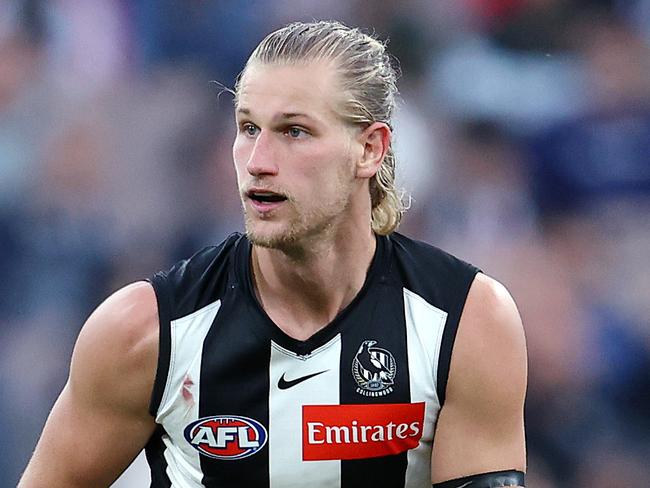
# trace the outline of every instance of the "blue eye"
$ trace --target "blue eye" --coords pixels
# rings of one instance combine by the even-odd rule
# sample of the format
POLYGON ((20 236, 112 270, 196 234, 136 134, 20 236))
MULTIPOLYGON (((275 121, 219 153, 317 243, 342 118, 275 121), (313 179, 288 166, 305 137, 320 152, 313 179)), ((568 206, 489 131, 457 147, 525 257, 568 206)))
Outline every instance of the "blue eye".
POLYGON ((287 133, 291 138, 297 138, 301 136, 302 135, 306 134, 305 130, 298 127, 292 127, 288 128, 287 133))
POLYGON ((242 127, 243 132, 244 132, 249 136, 254 136, 257 134, 258 128, 253 124, 249 123, 245 123, 242 127))

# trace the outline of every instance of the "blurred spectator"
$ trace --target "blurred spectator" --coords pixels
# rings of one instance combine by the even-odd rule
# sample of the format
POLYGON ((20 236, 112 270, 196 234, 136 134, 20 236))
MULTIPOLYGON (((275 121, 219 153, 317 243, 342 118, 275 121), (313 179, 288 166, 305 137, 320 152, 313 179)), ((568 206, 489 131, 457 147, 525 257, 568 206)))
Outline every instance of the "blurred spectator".
POLYGON ((265 11, 272 10, 272 2, 265 0, 250 0, 243 4, 237 0, 205 1, 194 0, 182 2, 173 0, 136 0, 127 4, 135 27, 137 53, 140 61, 145 69, 165 63, 185 63, 189 61, 199 64, 212 73, 214 77, 231 86, 249 54, 267 29, 265 11))
POLYGON ((48 34, 48 66, 53 80, 67 97, 75 98, 90 97, 98 91, 116 82, 126 72, 130 61, 128 51, 129 46, 128 25, 120 0, 55 0, 48 3, 48 20, 50 27, 48 34))
MULTIPOLYGON (((581 291, 576 298, 587 318, 589 335, 582 342, 583 360, 589 373, 582 387, 583 395, 574 400, 576 407, 582 398, 590 398, 590 410, 585 410, 575 426, 585 423, 584 432, 576 437, 579 442, 570 446, 569 453, 589 448, 607 451, 619 442, 618 457, 613 463, 632 467, 631 481, 647 470, 641 469, 635 451, 646 449, 650 426, 647 415, 650 408, 649 382, 650 346, 647 312, 650 293, 645 285, 650 279, 650 268, 645 257, 649 249, 650 233, 647 217, 650 204, 650 81, 650 59, 648 47, 631 28, 612 15, 599 14, 582 16, 572 29, 577 52, 583 61, 587 105, 579 116, 556 125, 533 139, 531 154, 534 193, 543 222, 549 248, 564 259, 575 289, 581 291)), ((592 486, 610 486, 606 476, 594 475, 582 460, 568 457, 567 468, 577 483, 592 486)), ((547 438, 553 451, 561 440, 547 438)), ((632 486, 635 482, 618 480, 624 484, 632 486)), ((537 432, 541 437, 548 436, 548 432, 537 432)))
POLYGON ((42 120, 48 114, 43 114, 41 104, 46 101, 45 87, 36 83, 36 78, 42 75, 43 48, 42 39, 44 34, 38 9, 29 7, 35 2, 26 3, 22 6, 17 2, 5 2, 0 5, 0 91, 0 179, 0 206, 11 206, 20 196, 22 188, 30 174, 29 169, 34 163, 38 146, 35 142, 41 138, 44 129, 42 120))
POLYGON ((482 252, 502 243, 516 242, 533 231, 535 223, 532 201, 527 191, 527 176, 522 159, 523 155, 515 141, 494 122, 486 120, 470 120, 455 126, 455 132, 447 134, 442 158, 445 162, 440 177, 445 183, 429 196, 421 205, 428 206, 428 224, 420 233, 428 240, 461 252, 471 253, 474 259, 482 259, 482 252))

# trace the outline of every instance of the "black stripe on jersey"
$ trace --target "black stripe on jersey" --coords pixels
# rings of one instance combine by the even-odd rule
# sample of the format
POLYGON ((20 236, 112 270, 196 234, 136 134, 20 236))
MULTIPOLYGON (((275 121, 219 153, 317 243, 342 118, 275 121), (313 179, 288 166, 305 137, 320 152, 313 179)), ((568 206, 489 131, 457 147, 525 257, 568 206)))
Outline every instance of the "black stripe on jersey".
MULTIPOLYGON (((270 384, 269 376, 270 344, 251 332, 249 321, 251 316, 250 300, 243 300, 237 283, 232 283, 222 301, 221 307, 203 345, 199 400, 199 418, 221 415, 231 415, 248 417, 261 423, 269 431, 269 410, 268 403, 270 384)), ((206 488, 229 488, 234 486, 264 488, 269 487, 269 452, 267 443, 263 448, 251 456, 235 460, 223 460, 200 456, 201 468, 204 474, 203 483, 206 488)))
MULTIPOLYGON (((407 342, 402 289, 382 277, 372 300, 367 299, 352 313, 351 321, 355 323, 355 327, 346 328, 342 334, 342 346, 340 368, 340 404, 351 404, 410 403, 409 374, 407 351, 407 342), (395 359, 397 368, 392 392, 385 396, 373 397, 360 394, 357 390, 358 386, 352 372, 353 360, 365 340, 377 340, 376 346, 389 351, 395 359)), ((385 487, 404 487, 407 464, 407 452, 395 455, 365 459, 341 461, 341 488, 356 488, 362 486, 385 487)), ((383 271, 388 271, 387 267, 383 267, 383 271)))
POLYGON ((447 312, 447 319, 444 328, 436 378, 438 398, 442 407, 444 403, 452 351, 460 318, 469 289, 476 275, 480 270, 448 253, 428 244, 410 239, 398 233, 393 233, 390 237, 397 263, 395 271, 399 275, 399 279, 412 291, 440 310, 447 312))
POLYGON ((169 370, 171 351, 171 309, 172 299, 170 286, 168 287, 163 273, 158 273, 147 281, 154 287, 158 307, 159 327, 159 337, 158 360, 156 374, 151 398, 149 406, 149 413, 155 418, 163 396, 169 370))
POLYGON ((469 290, 478 269, 472 267, 470 271, 472 277, 466 277, 466 281, 460 285, 460 299, 456 302, 456 306, 448 312, 448 315, 442 338, 438 365, 437 378, 437 390, 440 406, 444 405, 446 395, 446 391, 454 342, 456 337, 459 323, 469 290))
POLYGON ((147 280, 154 288, 157 300, 159 321, 159 354, 156 375, 149 410, 150 414, 155 417, 161 402, 169 371, 171 348, 171 321, 190 314, 217 300, 225 291, 229 274, 223 271, 229 266, 230 260, 222 258, 229 255, 233 246, 244 237, 235 232, 218 246, 207 247, 194 254, 191 258, 178 262, 170 270, 157 273, 147 280))
POLYGON ((172 320, 186 316, 218 300, 225 291, 230 274, 232 250, 244 236, 234 233, 218 246, 213 246, 205 248, 195 254, 191 258, 176 265, 167 273, 167 279, 174 290, 173 315, 172 320))
POLYGON ((171 481, 167 474, 167 462, 164 456, 165 446, 161 438, 166 433, 162 426, 158 426, 145 447, 146 458, 150 467, 151 475, 151 488, 171 488, 171 481))

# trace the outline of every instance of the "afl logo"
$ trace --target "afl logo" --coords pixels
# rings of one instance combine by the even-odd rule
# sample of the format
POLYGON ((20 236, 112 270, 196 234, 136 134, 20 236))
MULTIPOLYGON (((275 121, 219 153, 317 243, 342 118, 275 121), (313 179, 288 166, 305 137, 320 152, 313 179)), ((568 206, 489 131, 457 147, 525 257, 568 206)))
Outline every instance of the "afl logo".
POLYGON ((384 396, 390 394, 393 390, 394 379, 396 375, 396 363, 392 354, 387 350, 379 347, 375 347, 376 341, 372 340, 365 340, 361 345, 352 362, 352 373, 354 378, 358 385, 357 393, 366 396, 375 397, 384 396))
POLYGON ((245 458, 254 454, 264 447, 268 438, 267 431, 261 423, 253 419, 241 416, 222 415, 202 418, 188 425, 184 431, 185 438, 199 453, 212 458, 226 460, 233 460, 245 458))

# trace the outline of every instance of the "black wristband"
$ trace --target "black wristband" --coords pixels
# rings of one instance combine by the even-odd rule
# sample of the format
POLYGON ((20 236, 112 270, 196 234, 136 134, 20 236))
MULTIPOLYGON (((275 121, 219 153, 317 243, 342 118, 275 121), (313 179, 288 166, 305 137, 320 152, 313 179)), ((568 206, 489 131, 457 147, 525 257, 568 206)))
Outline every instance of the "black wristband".
POLYGON ((524 487, 525 480, 525 476, 523 472, 514 470, 506 470, 487 473, 483 473, 447 481, 440 483, 433 484, 431 488, 487 488, 510 487, 524 487))

